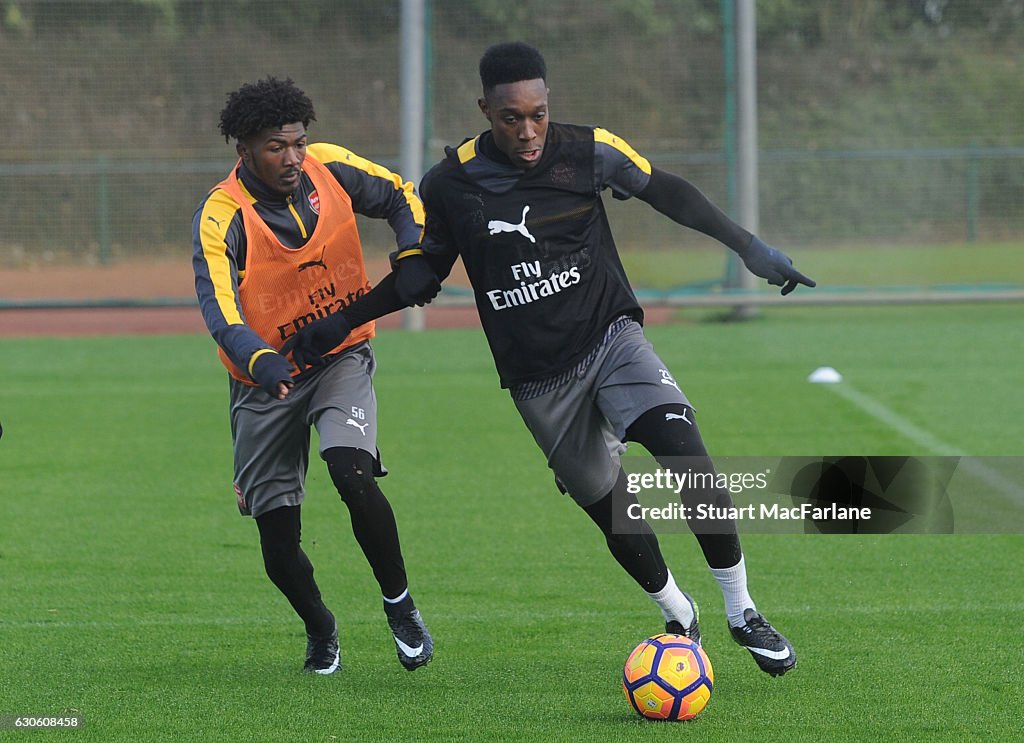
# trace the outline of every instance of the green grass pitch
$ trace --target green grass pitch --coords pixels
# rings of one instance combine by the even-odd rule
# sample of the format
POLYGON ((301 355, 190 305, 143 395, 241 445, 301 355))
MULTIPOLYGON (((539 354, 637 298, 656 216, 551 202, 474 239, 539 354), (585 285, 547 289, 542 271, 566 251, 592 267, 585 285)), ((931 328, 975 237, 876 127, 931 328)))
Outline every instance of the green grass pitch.
MULTIPOLYGON (((376 340, 382 447, 391 474, 381 482, 397 513, 413 590, 438 643, 434 663, 410 675, 397 662, 371 575, 351 536, 345 512, 318 461, 311 470, 303 536, 326 600, 340 618, 344 671, 332 678, 302 675, 302 626, 263 573, 254 523, 237 515, 232 494, 225 380, 207 336, 0 340, 4 371, 0 401, 0 715, 78 713, 87 721, 82 731, 35 733, 38 738, 80 741, 652 741, 1019 740, 1024 648, 1022 643, 1024 535, 750 536, 744 541, 753 597, 799 650, 799 667, 785 678, 770 679, 728 638, 719 594, 690 535, 664 535, 662 545, 678 581, 701 602, 705 643, 718 682, 707 710, 691 724, 648 723, 631 712, 618 686, 622 663, 637 641, 660 630, 660 614, 607 555, 598 532, 553 485, 551 476, 495 375, 481 332, 382 333, 376 340)), ((930 454, 917 442, 805 377, 815 366, 835 365, 858 390, 934 437, 972 455, 1017 456, 1024 436, 1019 375, 1024 365, 1019 305, 767 311, 752 323, 720 324, 692 320, 650 329, 648 335, 696 405, 710 451, 723 455, 930 454)), ((0 729, 2 740, 29 740, 26 733, 0 729)))

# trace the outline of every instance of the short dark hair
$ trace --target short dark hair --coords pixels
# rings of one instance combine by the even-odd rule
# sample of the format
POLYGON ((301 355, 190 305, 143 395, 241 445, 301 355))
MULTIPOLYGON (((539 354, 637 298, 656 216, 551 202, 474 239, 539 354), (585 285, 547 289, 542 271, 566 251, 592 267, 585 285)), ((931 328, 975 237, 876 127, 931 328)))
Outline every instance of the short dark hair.
POLYGON ((523 42, 506 42, 490 46, 480 59, 479 70, 482 85, 485 95, 493 90, 497 85, 535 79, 546 79, 547 74, 546 65, 543 57, 537 49, 523 42))
POLYGON ((283 81, 269 76, 264 80, 244 85, 228 95, 227 103, 220 114, 220 131, 228 142, 232 139, 243 140, 267 128, 279 128, 284 125, 301 121, 305 127, 315 119, 313 104, 307 95, 289 78, 283 81))

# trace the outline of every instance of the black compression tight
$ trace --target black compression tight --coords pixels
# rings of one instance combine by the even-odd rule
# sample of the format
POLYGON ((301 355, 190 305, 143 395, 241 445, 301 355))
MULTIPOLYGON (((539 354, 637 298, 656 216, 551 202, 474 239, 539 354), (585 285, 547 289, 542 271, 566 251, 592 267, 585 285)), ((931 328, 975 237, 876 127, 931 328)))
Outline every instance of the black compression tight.
POLYGON ((630 520, 626 516, 629 505, 636 502, 635 497, 627 492, 625 474, 621 469, 614 490, 595 503, 582 508, 601 530, 605 537, 607 545, 613 556, 632 578, 647 592, 654 593, 662 589, 667 584, 668 572, 656 536, 645 521, 630 520))
MULTIPOLYGON (((692 408, 679 404, 658 406, 646 412, 629 427, 626 433, 627 440, 636 442, 645 447, 665 469, 679 469, 680 462, 672 463, 673 457, 686 457, 685 466, 695 472, 715 473, 714 465, 707 452, 700 435, 692 408)), ((692 519, 688 524, 698 540, 710 568, 727 568, 738 564, 742 554, 735 521, 716 521, 715 534, 696 526, 692 519)), ((721 507, 730 507, 734 504, 727 491, 716 488, 690 488, 681 492, 681 501, 695 514, 697 504, 711 504, 721 507)))
POLYGON ((313 567, 300 545, 301 522, 300 505, 277 508, 256 517, 265 569, 268 576, 277 588, 282 592, 305 623, 307 632, 316 635, 327 634, 333 627, 333 618, 323 602, 313 575, 313 567))
POLYGON ((323 455, 333 482, 349 511, 353 532, 385 597, 393 598, 405 591, 408 586, 395 518, 391 506, 377 484, 374 474, 374 458, 369 452, 357 448, 337 447, 326 450, 323 455))

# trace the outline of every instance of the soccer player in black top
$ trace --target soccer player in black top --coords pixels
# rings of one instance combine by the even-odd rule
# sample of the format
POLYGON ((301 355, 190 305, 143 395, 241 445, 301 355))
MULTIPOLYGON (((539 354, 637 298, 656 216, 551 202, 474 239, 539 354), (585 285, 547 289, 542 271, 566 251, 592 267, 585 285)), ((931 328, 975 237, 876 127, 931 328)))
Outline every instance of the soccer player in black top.
MULTIPOLYGON (((479 106, 492 128, 454 149, 425 175, 420 190, 427 215, 421 246, 397 253, 394 272, 354 305, 303 328, 288 346, 301 369, 360 323, 409 304, 432 300, 457 257, 463 260, 500 379, 545 455, 558 483, 602 530, 612 555, 660 607, 668 630, 700 641, 696 602, 678 588, 651 528, 626 518, 631 496, 618 458, 626 441, 638 442, 662 464, 683 456, 693 469, 715 473, 697 427, 694 409, 642 333, 643 312, 626 278, 611 233, 600 194, 609 187, 616 198, 637 197, 678 223, 715 238, 739 254, 749 271, 790 293, 799 284, 814 287, 814 282, 794 268, 790 259, 735 223, 685 179, 655 168, 624 141, 605 129, 549 122, 545 63, 538 50, 519 42, 491 46, 479 62, 483 93, 479 106)), ((779 676, 796 665, 794 648, 757 610, 748 592, 745 564, 734 522, 718 524, 712 534, 690 521, 711 571, 722 589, 731 634, 766 672, 779 676)), ((680 497, 695 515, 697 504, 733 505, 727 491, 712 488, 684 490, 680 497)))

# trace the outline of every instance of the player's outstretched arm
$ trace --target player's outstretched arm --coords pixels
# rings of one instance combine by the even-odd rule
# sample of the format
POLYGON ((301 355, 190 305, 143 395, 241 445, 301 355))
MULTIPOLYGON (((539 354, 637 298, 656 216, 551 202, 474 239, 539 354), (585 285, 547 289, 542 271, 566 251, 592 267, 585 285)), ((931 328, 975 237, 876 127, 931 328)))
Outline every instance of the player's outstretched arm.
POLYGON ((451 269, 451 261, 445 257, 428 256, 418 249, 404 251, 395 257, 393 271, 388 274, 371 290, 343 309, 303 327, 282 346, 281 353, 286 355, 290 353, 297 368, 304 371, 306 367, 322 365, 324 356, 344 341, 354 328, 415 304, 422 305, 430 302, 441 289, 440 282, 451 269))
POLYGON ((799 283, 812 288, 816 283, 793 267, 792 260, 781 251, 768 245, 733 221, 690 182, 677 175, 653 168, 647 186, 636 196, 681 225, 706 234, 724 244, 739 255, 750 272, 776 286, 781 286, 783 295, 790 294, 799 283))
MULTIPOLYGON (((319 319, 298 330, 296 334, 287 339, 281 349, 283 355, 291 354, 296 367, 302 371, 309 367, 322 365, 324 356, 343 342, 354 328, 407 307, 413 304, 400 294, 397 284, 400 273, 397 265, 395 270, 384 277, 372 290, 341 310, 319 319)), ((431 300, 441 288, 431 269, 431 276, 437 287, 430 296, 431 300)))
POLYGON ((343 342, 351 332, 352 327, 340 312, 317 320, 303 327, 294 335, 287 339, 281 349, 281 354, 286 356, 291 354, 294 365, 302 372, 308 368, 322 365, 324 356, 343 342))
POLYGON ((280 352, 284 355, 291 354, 294 364, 300 371, 322 365, 324 356, 343 342, 355 327, 405 307, 398 297, 394 285, 394 273, 390 273, 369 292, 341 310, 319 319, 301 328, 283 344, 280 352))

